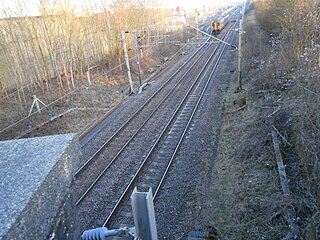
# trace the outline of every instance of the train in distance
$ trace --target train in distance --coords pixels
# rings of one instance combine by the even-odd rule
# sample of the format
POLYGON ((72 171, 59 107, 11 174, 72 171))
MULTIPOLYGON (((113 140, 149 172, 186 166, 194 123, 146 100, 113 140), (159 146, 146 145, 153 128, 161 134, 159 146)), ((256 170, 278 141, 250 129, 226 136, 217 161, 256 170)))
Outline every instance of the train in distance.
POLYGON ((220 33, 223 28, 228 24, 230 16, 228 15, 226 16, 225 16, 221 18, 220 19, 215 21, 214 19, 212 22, 212 33, 216 35, 220 33))
POLYGON ((229 23, 232 13, 236 8, 234 5, 233 7, 229 8, 222 13, 220 19, 212 21, 211 30, 212 28, 212 33, 216 35, 220 33, 225 26, 229 23))

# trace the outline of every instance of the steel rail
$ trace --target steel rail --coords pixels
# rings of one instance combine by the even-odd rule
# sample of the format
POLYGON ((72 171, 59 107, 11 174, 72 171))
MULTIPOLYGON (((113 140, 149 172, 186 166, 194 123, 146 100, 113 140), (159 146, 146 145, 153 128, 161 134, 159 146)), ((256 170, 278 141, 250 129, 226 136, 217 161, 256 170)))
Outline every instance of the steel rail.
MULTIPOLYGON (((76 206, 80 204, 81 202, 92 189, 94 186, 101 178, 108 169, 109 169, 119 156, 126 148, 134 138, 145 125, 152 117, 164 102, 181 82, 186 75, 190 72, 192 68, 199 60, 205 52, 198 57, 188 70, 184 73, 180 79, 155 108, 152 112, 147 118, 141 125, 127 141, 125 144, 118 152, 103 170, 95 179, 78 200, 76 203, 76 206)), ((210 47, 210 45, 206 47, 206 49, 210 47)))
MULTIPOLYGON (((128 191, 132 188, 133 184, 136 180, 145 165, 149 159, 149 158, 158 144, 160 140, 168 129, 173 120, 189 95, 195 85, 198 81, 200 77, 214 56, 216 52, 220 45, 220 43, 214 50, 209 58, 197 76, 196 79, 185 95, 185 96, 181 101, 164 128, 147 155, 144 159, 140 165, 138 169, 125 189, 112 210, 108 217, 105 221, 103 225, 103 226, 107 226, 115 213, 117 212, 120 205, 124 198, 128 195, 128 191)), ((183 136, 178 143, 181 144, 183 136)), ((220 58, 216 61, 219 61, 221 57, 222 54, 220 54, 220 58)), ((164 178, 161 181, 162 184, 164 178)), ((171 159, 170 163, 170 165, 172 161, 171 159)), ((169 168, 165 171, 167 172, 169 168)), ((226 47, 224 46, 223 50, 226 47)), ((177 150, 178 149, 176 149, 175 154, 177 150)))
MULTIPOLYGON (((130 122, 131 122, 134 117, 155 97, 167 84, 167 83, 175 77, 187 63, 189 63, 194 56, 203 48, 207 49, 205 48, 209 47, 205 44, 209 41, 209 37, 204 44, 194 53, 187 59, 185 63, 178 68, 160 87, 157 91, 150 96, 143 105, 132 114, 126 122, 121 125, 115 133, 105 142, 101 146, 80 168, 76 171, 75 176, 79 175, 80 172, 85 169, 90 162, 99 154, 114 137, 130 122)), ((205 54, 205 50, 204 52, 201 54, 205 54)), ((178 86, 176 84, 174 87, 178 86)), ((196 61, 200 59, 198 57, 198 59, 196 61)))
MULTIPOLYGON (((215 72, 218 65, 219 64, 225 49, 227 45, 224 45, 218 58, 209 77, 207 82, 203 90, 202 91, 200 96, 193 111, 189 120, 178 143, 175 149, 173 154, 170 159, 166 169, 162 176, 162 177, 158 186, 153 196, 153 200, 155 200, 161 188, 165 178, 170 168, 174 158, 175 158, 176 154, 178 151, 186 133, 195 114, 206 90, 210 82, 210 80, 215 72)), ((227 41, 230 37, 230 29, 228 32, 227 41)))

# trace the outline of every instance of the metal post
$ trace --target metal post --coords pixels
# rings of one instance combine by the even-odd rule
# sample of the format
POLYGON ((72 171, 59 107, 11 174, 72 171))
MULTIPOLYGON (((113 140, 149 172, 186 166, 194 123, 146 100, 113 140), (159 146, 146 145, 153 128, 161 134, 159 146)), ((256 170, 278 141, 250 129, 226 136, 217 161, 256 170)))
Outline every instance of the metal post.
POLYGON ((135 31, 133 31, 134 41, 135 50, 136 54, 136 60, 138 67, 138 73, 139 81, 139 85, 140 87, 142 83, 141 78, 140 60, 139 57, 139 50, 137 38, 137 32, 135 31))
POLYGON ((127 67, 128 78, 130 86, 130 93, 134 93, 133 84, 131 76, 131 74, 129 62, 129 58, 128 58, 126 42, 125 33, 124 31, 121 31, 123 45, 125 58, 126 63, 127 67))
POLYGON ((238 85, 239 91, 242 91, 242 87, 241 74, 241 46, 242 30, 242 21, 240 18, 239 29, 239 38, 238 55, 238 85))
POLYGON ((238 81, 239 87, 238 85, 239 91, 241 91, 243 90, 242 86, 242 82, 241 77, 242 79, 241 72, 241 62, 242 56, 241 49, 241 45, 243 30, 243 26, 242 26, 244 19, 245 10, 246 6, 246 1, 248 0, 245 0, 244 5, 242 9, 242 15, 239 24, 239 38, 238 55, 238 81))
MULTIPOLYGON (((147 30, 147 45, 149 48, 150 44, 150 32, 151 31, 147 30)), ((148 52, 148 50, 146 53, 147 57, 148 55, 147 56, 148 52)))
MULTIPOLYGON (((198 16, 198 11, 196 7, 196 28, 199 29, 198 16)), ((197 41, 199 38, 199 34, 197 30, 197 41)))
POLYGON ((131 200, 135 226, 135 239, 140 240, 158 240, 155 218, 154 208, 153 201, 153 197, 151 187, 148 192, 138 192, 136 186, 131 196, 131 200))

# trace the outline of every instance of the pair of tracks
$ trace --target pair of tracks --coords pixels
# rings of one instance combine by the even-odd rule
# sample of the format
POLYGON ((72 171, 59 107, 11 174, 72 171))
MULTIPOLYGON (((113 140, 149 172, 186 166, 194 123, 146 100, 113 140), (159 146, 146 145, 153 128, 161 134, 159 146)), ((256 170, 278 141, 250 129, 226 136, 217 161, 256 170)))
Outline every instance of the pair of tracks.
MULTIPOLYGON (((134 186, 138 186, 138 189, 147 191, 150 186, 152 188, 156 199, 163 182, 185 136, 200 103, 221 58, 226 45, 218 44, 213 50, 209 38, 204 45, 200 48, 150 97, 144 103, 86 162, 76 173, 75 185, 80 185, 76 188, 80 196, 75 204, 80 208, 82 204, 88 210, 92 206, 97 217, 101 216, 100 225, 111 227, 116 227, 132 222, 130 211, 129 197, 134 186), (197 67, 204 59, 203 67, 198 71, 197 67), (141 150, 135 147, 139 141, 141 150), (102 216, 108 216, 102 223, 102 216), (186 85, 186 81, 191 79, 190 83, 186 85), (82 192, 83 187, 78 187, 83 185, 86 190, 82 192), (99 169, 103 169, 100 173, 96 172, 99 169), (181 76, 183 70, 185 71, 181 76)), ((229 31, 223 36, 226 40, 231 36, 229 31)))

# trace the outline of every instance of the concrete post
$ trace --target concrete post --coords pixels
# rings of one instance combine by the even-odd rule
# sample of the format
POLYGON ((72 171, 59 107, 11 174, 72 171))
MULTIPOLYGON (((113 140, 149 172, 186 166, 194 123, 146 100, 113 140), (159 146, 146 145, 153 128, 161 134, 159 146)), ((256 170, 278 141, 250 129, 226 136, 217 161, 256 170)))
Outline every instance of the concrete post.
POLYGON ((132 81, 130 68, 128 55, 127 52, 126 40, 125 36, 125 32, 123 31, 121 31, 122 40, 124 51, 125 59, 127 67, 128 78, 130 86, 130 93, 133 93, 134 92, 133 83, 132 81))
POLYGON ((139 50, 137 38, 137 32, 135 31, 133 31, 134 41, 135 50, 136 56, 136 60, 138 67, 138 73, 139 81, 139 85, 140 87, 142 83, 141 78, 140 60, 139 57, 139 50))

